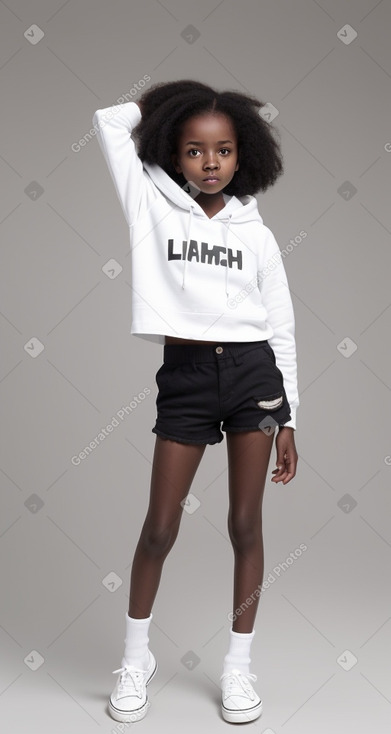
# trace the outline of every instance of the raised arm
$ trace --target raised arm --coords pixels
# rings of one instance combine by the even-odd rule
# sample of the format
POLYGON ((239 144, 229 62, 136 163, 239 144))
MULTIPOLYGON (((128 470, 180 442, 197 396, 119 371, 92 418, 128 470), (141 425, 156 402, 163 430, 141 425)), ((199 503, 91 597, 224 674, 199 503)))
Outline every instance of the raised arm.
POLYGON ((141 109, 142 105, 134 102, 130 102, 98 110, 94 114, 92 119, 98 141, 113 180, 127 223, 131 226, 139 216, 151 206, 156 196, 156 193, 150 180, 144 171, 142 162, 138 156, 134 142, 131 136, 132 131, 141 119, 141 109))

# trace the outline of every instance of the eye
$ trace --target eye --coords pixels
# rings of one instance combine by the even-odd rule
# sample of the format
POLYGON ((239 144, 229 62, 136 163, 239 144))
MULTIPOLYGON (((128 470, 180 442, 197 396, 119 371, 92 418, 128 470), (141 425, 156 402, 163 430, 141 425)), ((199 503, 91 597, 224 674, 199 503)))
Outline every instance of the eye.
POLYGON ((221 151, 219 152, 224 151, 225 151, 229 154, 231 152, 230 149, 226 148, 223 148, 219 150, 221 151))
POLYGON ((190 155, 191 153, 196 152, 196 153, 199 152, 197 149, 190 149, 188 152, 191 158, 192 157, 197 157, 195 156, 190 155))

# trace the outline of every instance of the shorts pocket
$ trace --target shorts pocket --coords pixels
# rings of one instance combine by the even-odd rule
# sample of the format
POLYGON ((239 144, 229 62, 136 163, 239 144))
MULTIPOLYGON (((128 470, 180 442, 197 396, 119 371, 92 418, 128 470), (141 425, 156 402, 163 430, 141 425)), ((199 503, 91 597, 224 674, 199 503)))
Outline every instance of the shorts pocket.
POLYGON ((173 364, 163 363, 157 372, 155 376, 155 380, 160 390, 163 385, 169 384, 173 377, 173 372, 179 365, 173 364))
POLYGON ((266 351, 269 355, 273 364, 275 371, 280 375, 281 379, 282 381, 283 379, 283 374, 282 372, 277 365, 276 360, 275 354, 273 349, 268 342, 265 346, 266 351))
POLYGON ((157 371, 155 377, 156 383, 159 384, 159 381, 163 372, 164 368, 165 365, 163 363, 160 368, 157 371))

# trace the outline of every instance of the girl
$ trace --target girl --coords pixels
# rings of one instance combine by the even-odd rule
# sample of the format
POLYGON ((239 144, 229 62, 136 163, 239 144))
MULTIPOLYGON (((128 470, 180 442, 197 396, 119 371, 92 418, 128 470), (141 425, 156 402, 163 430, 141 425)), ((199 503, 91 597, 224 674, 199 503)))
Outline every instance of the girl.
POLYGON ((277 460, 271 481, 287 483, 295 476, 298 457, 294 440, 298 398, 294 314, 287 280, 277 242, 260 215, 254 194, 271 186, 283 170, 282 155, 271 126, 258 114, 263 102, 234 91, 219 92, 200 82, 183 80, 153 85, 137 102, 131 101, 94 112, 93 124, 130 229, 132 268, 132 334, 164 345, 163 363, 157 372, 157 421, 151 432, 156 433, 149 506, 133 560, 126 626, 125 648, 115 687, 109 699, 109 713, 116 721, 127 722, 143 719, 150 704, 145 688, 157 671, 157 661, 148 646, 151 611, 160 581, 163 564, 176 539, 186 497, 207 444, 220 443, 226 431, 229 475, 228 529, 235 557, 232 626, 221 677, 221 704, 223 718, 229 722, 254 721, 262 713, 262 701, 251 685, 258 677, 250 672, 250 646, 255 633, 254 624, 263 577, 262 500, 275 429, 277 460))

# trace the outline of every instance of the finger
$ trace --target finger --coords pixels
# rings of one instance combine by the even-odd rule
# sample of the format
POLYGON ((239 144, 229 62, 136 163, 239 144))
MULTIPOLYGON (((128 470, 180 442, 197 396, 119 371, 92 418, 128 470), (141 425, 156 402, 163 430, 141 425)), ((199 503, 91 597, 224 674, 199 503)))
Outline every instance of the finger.
POLYGON ((296 467, 297 461, 295 460, 291 460, 288 458, 286 462, 287 466, 286 471, 283 476, 281 476, 284 485, 288 483, 295 476, 296 472, 296 467))
POLYGON ((276 475, 270 480, 277 482, 282 480, 285 475, 287 471, 286 467, 284 462, 283 464, 279 464, 277 468, 272 473, 276 475))
POLYGON ((277 468, 273 470, 273 473, 275 473, 283 471, 285 468, 285 462, 281 461, 279 462, 277 462, 277 468))
POLYGON ((278 465, 277 468, 272 471, 272 473, 275 473, 280 472, 284 469, 283 465, 278 465))
POLYGON ((284 451, 278 450, 277 452, 276 461, 276 465, 277 469, 273 471, 280 471, 285 469, 285 463, 286 455, 284 451))

